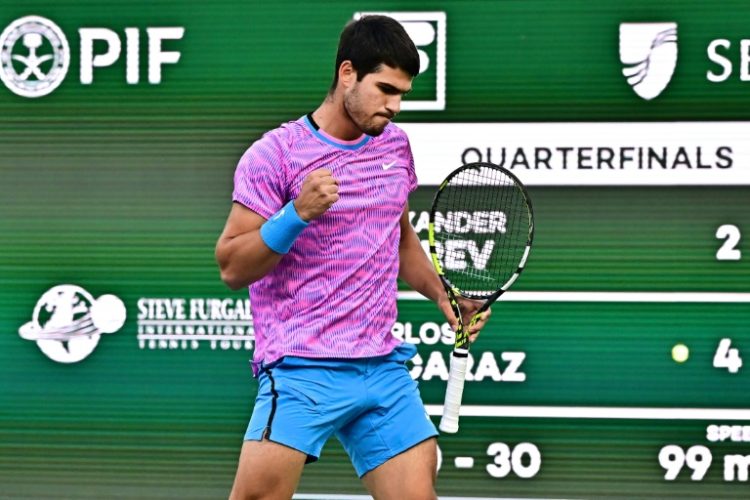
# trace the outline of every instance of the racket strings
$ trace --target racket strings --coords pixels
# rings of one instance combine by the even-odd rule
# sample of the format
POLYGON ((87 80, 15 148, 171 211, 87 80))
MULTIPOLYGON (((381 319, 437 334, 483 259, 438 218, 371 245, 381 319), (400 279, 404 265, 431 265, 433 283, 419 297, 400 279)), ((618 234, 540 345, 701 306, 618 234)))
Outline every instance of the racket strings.
POLYGON ((434 211, 443 215, 443 225, 436 224, 435 239, 439 244, 444 274, 453 286, 464 292, 491 293, 502 287, 517 271, 529 240, 530 210, 525 193, 513 178, 498 168, 483 166, 462 170, 448 181, 436 199, 434 211))

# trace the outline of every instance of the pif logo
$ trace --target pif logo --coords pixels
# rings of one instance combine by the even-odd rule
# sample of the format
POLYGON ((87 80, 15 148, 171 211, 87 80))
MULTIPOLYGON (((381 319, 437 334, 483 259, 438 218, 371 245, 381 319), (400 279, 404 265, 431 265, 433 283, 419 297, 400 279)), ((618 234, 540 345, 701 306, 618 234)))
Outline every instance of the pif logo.
MULTIPOLYGON (((70 49, 66 36, 55 22, 40 16, 26 16, 13 21, 0 35, 0 78, 7 88, 17 95, 30 98, 38 98, 49 94, 57 88, 66 77, 70 62, 70 49)), ((105 28, 80 28, 78 32, 80 39, 80 83, 88 85, 94 82, 94 69, 110 66, 120 59, 122 48, 121 38, 115 31, 105 28), (105 49, 96 53, 94 49, 96 45, 105 49)), ((181 55, 179 51, 165 51, 162 47, 163 40, 180 40, 186 31, 181 27, 148 27, 146 31, 148 39, 148 82, 154 85, 162 83, 162 65, 178 63, 181 55)), ((138 28, 125 28, 126 80, 127 84, 137 84, 140 80, 140 45, 141 33, 138 28)))
POLYGON ((67 75, 70 59, 70 52, 68 42, 64 34, 56 24, 48 19, 37 16, 26 16, 11 23, 0 35, 0 78, 9 89, 18 95, 32 98, 44 96, 56 89, 67 75))

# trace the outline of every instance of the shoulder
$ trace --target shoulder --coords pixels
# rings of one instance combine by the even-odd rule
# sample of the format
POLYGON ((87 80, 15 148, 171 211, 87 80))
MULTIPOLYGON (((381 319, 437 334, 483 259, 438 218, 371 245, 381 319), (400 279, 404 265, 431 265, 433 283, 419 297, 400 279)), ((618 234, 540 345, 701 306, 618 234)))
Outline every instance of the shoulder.
POLYGON ((381 135, 385 140, 396 142, 409 142, 408 137, 405 131, 392 122, 386 126, 386 127, 381 135))
POLYGON ((302 140, 309 136, 309 132, 302 121, 302 118, 297 120, 286 122, 275 128, 268 131, 251 145, 249 149, 265 149, 270 148, 279 151, 287 151, 292 148, 295 142, 302 140))
POLYGON ((408 136, 405 131, 393 123, 389 123, 381 134, 376 138, 381 148, 392 150, 404 155, 411 156, 411 147, 408 136))

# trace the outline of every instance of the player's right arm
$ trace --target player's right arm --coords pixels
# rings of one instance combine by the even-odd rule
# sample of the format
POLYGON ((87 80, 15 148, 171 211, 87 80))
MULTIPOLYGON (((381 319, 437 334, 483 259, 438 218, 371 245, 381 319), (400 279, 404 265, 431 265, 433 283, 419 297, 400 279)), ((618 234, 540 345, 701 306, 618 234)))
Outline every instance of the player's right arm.
MULTIPOLYGON (((268 220, 240 203, 234 202, 224 229, 217 243, 215 253, 221 272, 221 278, 231 289, 236 290, 249 285, 262 278, 276 266, 284 255, 271 249, 262 238, 260 229, 268 220)), ((338 183, 329 170, 320 169, 312 172, 304 179, 299 195, 294 201, 294 207, 299 217, 307 222, 320 216, 338 200, 338 183)))
POLYGON ((234 202, 223 231, 217 242, 215 256, 220 268, 222 281, 234 290, 247 286, 263 277, 275 267, 283 256, 270 249, 263 241, 260 234, 260 229, 266 219, 239 203, 234 202))

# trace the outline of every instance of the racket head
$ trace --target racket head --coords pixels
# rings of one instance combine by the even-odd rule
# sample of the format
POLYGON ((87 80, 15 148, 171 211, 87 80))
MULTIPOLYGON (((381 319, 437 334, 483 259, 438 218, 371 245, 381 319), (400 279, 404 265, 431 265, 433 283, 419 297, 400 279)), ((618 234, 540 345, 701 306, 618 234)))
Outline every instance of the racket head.
POLYGON ((534 237, 534 220, 532 203, 525 187, 513 173, 495 164, 483 162, 476 162, 461 166, 446 177, 435 194, 430 212, 428 232, 430 250, 433 264, 447 289, 460 296, 492 302, 508 289, 524 269, 534 237))

